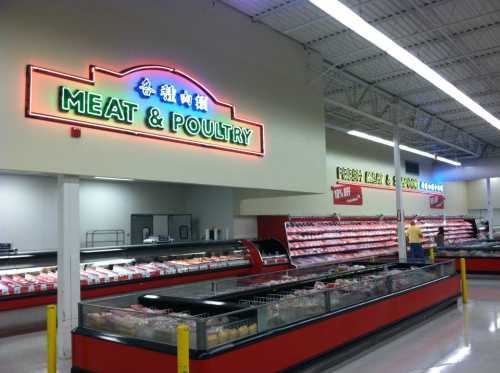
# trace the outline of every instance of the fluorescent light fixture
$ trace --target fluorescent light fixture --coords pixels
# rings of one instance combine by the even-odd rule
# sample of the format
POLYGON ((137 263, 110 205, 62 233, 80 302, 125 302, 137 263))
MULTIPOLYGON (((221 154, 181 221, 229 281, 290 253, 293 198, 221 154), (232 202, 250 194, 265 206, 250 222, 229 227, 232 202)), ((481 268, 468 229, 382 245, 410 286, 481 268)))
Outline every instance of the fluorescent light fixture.
POLYGON ((394 145, 393 141, 386 140, 384 139, 355 130, 351 130, 347 132, 348 134, 354 136, 378 143, 392 147, 394 147, 394 145))
POLYGON ((436 160, 449 164, 456 166, 461 166, 462 164, 460 162, 448 159, 443 157, 437 156, 436 155, 436 160))
MULTIPOLYGON (((400 150, 408 152, 439 161, 456 166, 461 166, 460 162, 452 160, 442 157, 404 145, 400 144, 399 146, 400 150)), ((382 144, 387 146, 394 147, 394 142, 376 136, 370 135, 360 131, 354 130, 349 130, 347 133, 350 135, 365 139, 371 141, 382 144)))
POLYGON ((435 155, 430 153, 413 148, 409 147, 405 145, 400 144, 399 146, 400 150, 406 151, 411 153, 419 155, 425 157, 433 159, 435 159, 435 155))
POLYGON ((308 0, 313 4, 350 29, 382 50, 444 92, 490 124, 500 130, 500 120, 494 116, 456 87, 419 59, 400 46, 387 36, 369 24, 348 7, 337 0, 308 0))
POLYGON ((93 178, 99 180, 117 181, 134 181, 134 179, 124 178, 105 177, 96 176, 93 178))

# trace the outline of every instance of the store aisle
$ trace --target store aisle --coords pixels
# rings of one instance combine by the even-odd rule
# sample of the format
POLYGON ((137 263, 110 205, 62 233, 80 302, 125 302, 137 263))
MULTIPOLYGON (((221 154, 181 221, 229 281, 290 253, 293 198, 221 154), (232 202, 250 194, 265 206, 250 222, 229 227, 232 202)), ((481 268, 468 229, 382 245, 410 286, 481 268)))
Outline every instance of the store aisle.
POLYGON ((460 301, 458 307, 446 311, 438 316, 411 329, 398 333, 395 337, 378 344, 361 355, 356 356, 340 365, 328 368, 328 362, 324 361, 302 372, 307 373, 324 372, 347 373, 453 373, 472 372, 491 373, 499 371, 500 357, 498 353, 500 349, 500 279, 492 280, 475 280, 469 280, 470 302, 464 310, 460 301))
POLYGON ((0 372, 25 373, 46 373, 47 370, 46 357, 47 352, 46 347, 46 332, 37 332, 2 338, 0 338, 0 372))
MULTIPOLYGON (((498 372, 500 343, 500 279, 494 280, 470 280, 470 302, 465 309, 460 305, 445 312, 429 321, 398 334, 393 338, 380 343, 361 355, 355 357, 339 366, 326 368, 328 361, 306 369, 304 373, 328 372, 343 373, 449 373, 475 372, 488 373, 498 372)), ((0 338, 0 372, 39 373, 46 371, 46 333, 39 332, 4 338, 0 338)))

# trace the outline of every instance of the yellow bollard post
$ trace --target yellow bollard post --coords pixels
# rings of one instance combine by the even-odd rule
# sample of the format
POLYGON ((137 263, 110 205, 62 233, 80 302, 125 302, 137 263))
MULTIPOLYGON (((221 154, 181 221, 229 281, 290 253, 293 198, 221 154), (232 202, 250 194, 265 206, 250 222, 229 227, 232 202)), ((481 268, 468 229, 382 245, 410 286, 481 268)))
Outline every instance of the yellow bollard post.
POLYGON ((47 308, 47 363, 47 373, 56 373, 56 359, 57 349, 56 345, 57 327, 57 310, 56 305, 48 305, 47 308))
POLYGON ((431 263, 435 263, 435 254, 434 247, 432 247, 430 248, 430 252, 429 254, 431 263))
POLYGON ((461 277, 462 291, 463 303, 466 304, 468 300, 468 287, 467 283, 466 266, 466 262, 464 258, 460 258, 460 267, 461 277))
POLYGON ((189 373, 189 327, 185 324, 179 324, 177 327, 177 361, 178 373, 189 373))

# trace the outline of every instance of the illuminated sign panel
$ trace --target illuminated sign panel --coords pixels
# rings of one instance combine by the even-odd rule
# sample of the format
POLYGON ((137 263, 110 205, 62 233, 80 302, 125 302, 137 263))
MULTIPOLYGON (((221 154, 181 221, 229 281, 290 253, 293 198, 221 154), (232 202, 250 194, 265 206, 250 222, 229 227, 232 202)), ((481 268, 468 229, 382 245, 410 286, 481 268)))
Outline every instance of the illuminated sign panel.
MULTIPOLYGON (((396 179, 394 175, 371 171, 364 171, 360 169, 343 167, 337 167, 337 180, 341 182, 362 183, 376 186, 393 188, 395 187, 396 179)), ((418 191, 432 193, 444 193, 444 188, 442 184, 432 183, 422 181, 417 178, 413 177, 402 176, 401 178, 402 188, 411 191, 418 191)))
POLYGON ((27 95, 26 116, 54 122, 118 132, 133 135, 259 156, 264 156, 264 130, 262 124, 237 117, 234 106, 219 100, 203 85, 188 75, 174 68, 153 65, 139 66, 117 72, 95 66, 90 66, 88 79, 40 67, 29 65, 27 71, 27 95))

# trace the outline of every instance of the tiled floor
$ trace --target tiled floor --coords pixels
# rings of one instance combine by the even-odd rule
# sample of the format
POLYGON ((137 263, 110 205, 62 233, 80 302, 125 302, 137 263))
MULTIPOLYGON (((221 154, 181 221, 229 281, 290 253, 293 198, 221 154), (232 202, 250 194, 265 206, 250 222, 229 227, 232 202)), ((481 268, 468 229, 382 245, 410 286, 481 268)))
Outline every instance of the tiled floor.
MULTIPOLYGON (((307 371, 316 372, 355 373, 468 373, 500 373, 500 279, 493 280, 470 280, 470 301, 466 308, 459 305, 420 325, 374 346, 368 351, 351 359, 340 366, 319 370, 312 367, 307 371)), ((0 372, 17 373, 37 373, 46 371, 46 348, 45 333, 33 333, 0 339, 0 372)))
POLYGON ((375 345, 368 351, 351 359, 340 366, 319 370, 311 369, 310 372, 361 373, 365 372, 374 373, 485 373, 500 372, 500 278, 495 280, 469 280, 470 301, 465 308, 460 304, 456 307, 406 332, 401 333, 384 343, 375 345))

